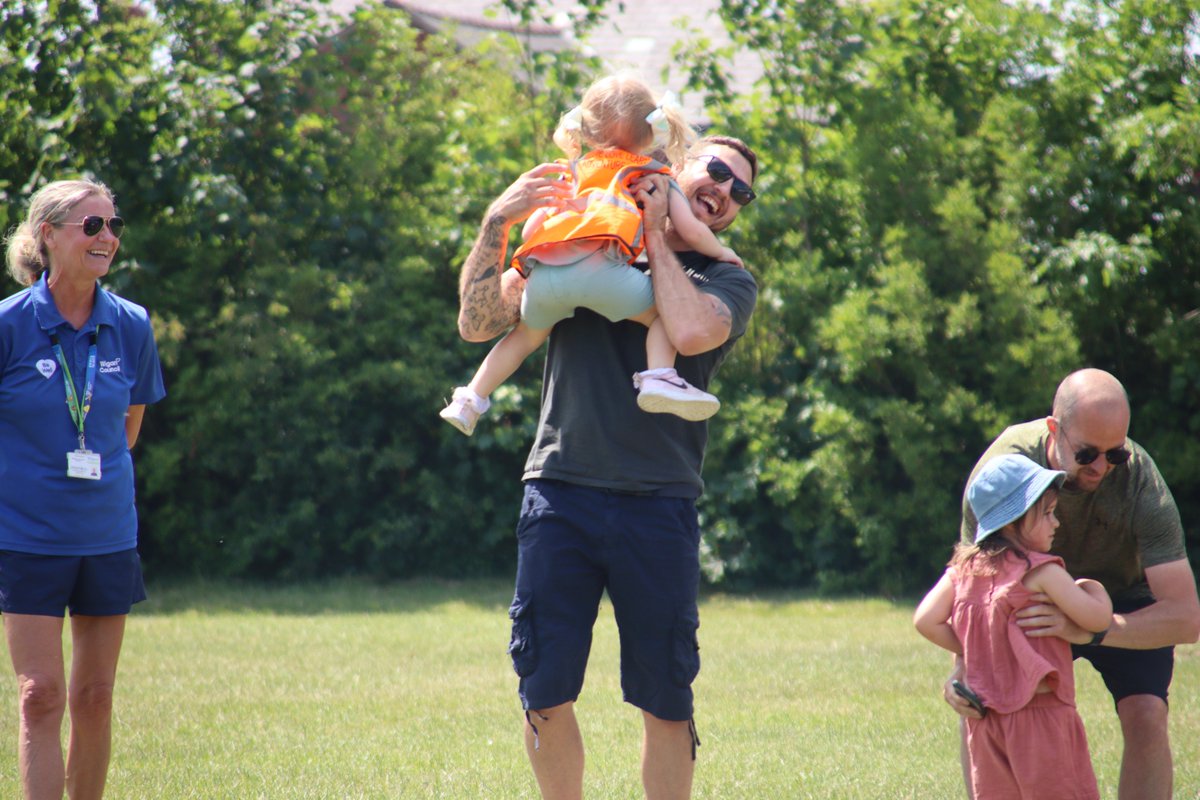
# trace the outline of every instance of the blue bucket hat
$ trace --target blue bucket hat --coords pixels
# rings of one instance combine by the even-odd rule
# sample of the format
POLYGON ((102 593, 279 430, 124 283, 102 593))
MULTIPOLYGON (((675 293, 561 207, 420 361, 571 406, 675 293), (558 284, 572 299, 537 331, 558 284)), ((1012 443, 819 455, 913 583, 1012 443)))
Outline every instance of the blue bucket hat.
POLYGON ((1027 457, 1019 454, 1006 454, 988 461, 968 488, 968 501, 978 521, 975 539, 976 544, 1025 514, 1051 485, 1062 485, 1066 472, 1043 468, 1027 457))

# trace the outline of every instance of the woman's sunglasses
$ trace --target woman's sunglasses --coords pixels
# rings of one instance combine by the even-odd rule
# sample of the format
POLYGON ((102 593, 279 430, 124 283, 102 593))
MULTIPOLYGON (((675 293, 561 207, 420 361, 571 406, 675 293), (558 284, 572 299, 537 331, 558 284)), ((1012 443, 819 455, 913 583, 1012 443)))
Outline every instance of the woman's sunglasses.
MULTIPOLYGON (((1089 445, 1074 451, 1073 456, 1077 464, 1085 466, 1094 462, 1103 454, 1109 465, 1119 465, 1125 463, 1131 456, 1131 451, 1123 447, 1110 449, 1102 452, 1098 448, 1089 445)), ((1074 447, 1060 426, 1060 432, 1069 446, 1074 447)))
POLYGON ((98 235, 106 223, 113 236, 119 239, 125 230, 125 221, 119 216, 114 216, 107 218, 95 215, 88 215, 80 222, 63 222, 58 224, 63 225, 82 226, 83 233, 88 237, 98 235))
POLYGON ((754 190, 747 183, 736 177, 730 167, 718 157, 711 155, 701 155, 694 158, 705 160, 708 175, 714 181, 719 184, 732 179, 732 185, 730 191, 730 197, 740 205, 745 206, 752 202, 756 197, 754 190))

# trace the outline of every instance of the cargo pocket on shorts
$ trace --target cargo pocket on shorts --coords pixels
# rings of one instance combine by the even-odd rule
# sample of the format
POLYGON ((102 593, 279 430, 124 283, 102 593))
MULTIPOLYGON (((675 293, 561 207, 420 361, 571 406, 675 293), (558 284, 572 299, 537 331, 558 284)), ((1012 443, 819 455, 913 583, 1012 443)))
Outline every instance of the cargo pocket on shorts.
POLYGON ((675 683, 681 687, 687 687, 691 685, 700 670, 699 646, 697 633, 699 625, 698 619, 682 616, 677 619, 673 633, 671 675, 675 683))
POLYGON ((515 597, 508 613, 512 622, 511 636, 508 652, 512 659, 514 671, 522 678, 529 676, 537 669, 538 657, 532 621, 531 596, 515 597))

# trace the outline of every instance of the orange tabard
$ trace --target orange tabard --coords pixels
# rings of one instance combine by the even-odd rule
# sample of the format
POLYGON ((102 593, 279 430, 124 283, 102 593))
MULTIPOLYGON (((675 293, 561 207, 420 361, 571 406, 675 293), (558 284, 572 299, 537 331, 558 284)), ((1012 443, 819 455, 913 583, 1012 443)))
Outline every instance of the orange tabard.
POLYGON ((629 260, 633 260, 643 249, 642 216, 628 185, 646 173, 670 174, 668 167, 650 158, 613 149, 593 151, 567 165, 576 181, 576 197, 586 199, 586 210, 565 209, 548 217, 540 229, 518 248, 510 264, 525 276, 525 258, 537 249, 565 242, 601 238, 615 241, 629 260))

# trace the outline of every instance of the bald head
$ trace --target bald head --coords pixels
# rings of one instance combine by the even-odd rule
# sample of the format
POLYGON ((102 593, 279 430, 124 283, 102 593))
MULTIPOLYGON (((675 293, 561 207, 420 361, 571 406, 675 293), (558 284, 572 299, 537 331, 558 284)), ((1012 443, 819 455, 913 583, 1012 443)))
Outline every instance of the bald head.
POLYGON ((1064 488, 1094 492, 1103 480, 1116 466, 1107 456, 1110 451, 1127 449, 1130 409, 1126 393, 1119 381, 1110 373, 1096 369, 1083 369, 1068 375, 1059 386, 1054 399, 1053 415, 1046 420, 1049 437, 1047 441, 1047 456, 1052 467, 1067 472, 1064 488), (1087 453, 1099 453, 1101 457, 1087 453))
POLYGON ((1130 412, 1128 398, 1123 386, 1112 374, 1100 369, 1088 368, 1071 373, 1060 384, 1054 398, 1052 414, 1065 426, 1070 426, 1073 420, 1081 416, 1098 416, 1111 419, 1127 419, 1130 412))

